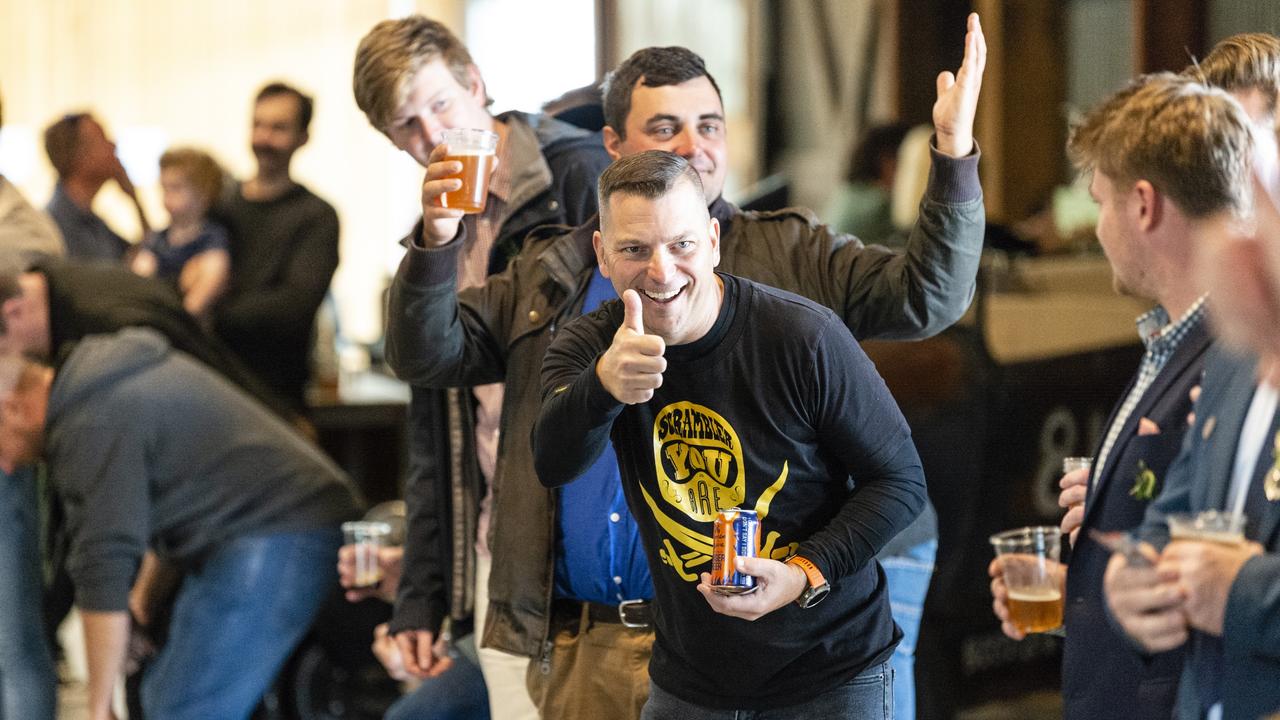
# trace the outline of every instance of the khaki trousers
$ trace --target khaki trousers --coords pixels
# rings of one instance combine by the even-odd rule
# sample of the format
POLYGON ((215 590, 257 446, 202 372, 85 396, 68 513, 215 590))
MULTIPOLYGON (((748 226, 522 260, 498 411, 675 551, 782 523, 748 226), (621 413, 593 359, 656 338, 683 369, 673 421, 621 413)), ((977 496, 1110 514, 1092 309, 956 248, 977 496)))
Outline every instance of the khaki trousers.
POLYGON ((553 621, 550 661, 544 664, 539 657, 529 661, 527 675, 528 693, 541 712, 542 720, 591 720, 595 719, 638 720, 649 693, 648 664, 654 638, 653 629, 635 629, 612 623, 594 622, 588 618, 585 610, 577 622, 553 621))

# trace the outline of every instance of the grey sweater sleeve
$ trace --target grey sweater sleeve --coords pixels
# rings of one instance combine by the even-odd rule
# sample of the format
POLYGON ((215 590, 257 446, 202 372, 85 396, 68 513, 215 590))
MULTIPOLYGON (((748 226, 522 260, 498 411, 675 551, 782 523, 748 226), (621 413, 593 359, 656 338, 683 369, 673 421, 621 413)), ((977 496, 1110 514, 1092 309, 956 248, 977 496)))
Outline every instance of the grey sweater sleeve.
POLYGON ((49 449, 51 478, 65 499, 71 547, 68 569, 74 585, 77 606, 90 611, 127 611, 129 593, 148 543, 150 531, 147 454, 140 433, 118 427, 128 419, 102 417, 99 421, 79 423, 73 428, 60 428, 61 441, 49 449))

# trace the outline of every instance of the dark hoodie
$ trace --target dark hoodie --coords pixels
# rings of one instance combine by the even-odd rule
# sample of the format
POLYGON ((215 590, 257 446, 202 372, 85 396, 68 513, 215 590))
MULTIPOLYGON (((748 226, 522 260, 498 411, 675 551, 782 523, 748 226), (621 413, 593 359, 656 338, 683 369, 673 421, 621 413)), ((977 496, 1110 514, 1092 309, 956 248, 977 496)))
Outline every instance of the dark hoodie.
POLYGON ((359 514, 361 500, 344 473, 290 427, 243 392, 185 354, 173 350, 162 336, 150 329, 130 328, 113 335, 89 336, 74 349, 56 374, 49 399, 45 448, 51 476, 66 505, 72 547, 69 568, 80 607, 93 611, 126 610, 129 591, 144 551, 150 546, 162 557, 193 568, 224 543, 235 538, 332 527, 359 514))

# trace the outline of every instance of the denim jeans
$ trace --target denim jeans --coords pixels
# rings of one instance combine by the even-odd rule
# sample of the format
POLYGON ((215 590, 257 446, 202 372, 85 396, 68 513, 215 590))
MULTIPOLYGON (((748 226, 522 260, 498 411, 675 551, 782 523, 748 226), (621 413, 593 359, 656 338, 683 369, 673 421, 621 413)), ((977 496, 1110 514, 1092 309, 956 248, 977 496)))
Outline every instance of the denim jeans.
POLYGON ((924 603, 933 569, 937 546, 937 540, 930 540, 908 548, 900 554, 880 559, 886 576, 892 616, 902 630, 903 636, 891 659, 894 675, 894 704, 896 720, 914 720, 915 713, 914 659, 924 603))
MULTIPOLYGON (((439 676, 426 679, 411 693, 398 700, 384 715, 384 720, 490 720, 490 711, 486 687, 482 673, 473 652, 452 652, 453 666, 439 676)), ((466 643, 474 643, 474 636, 468 636, 458 641, 459 645, 466 643)))
POLYGON ((725 710, 702 707, 677 698, 651 682, 649 699, 640 715, 643 720, 894 720, 893 672, 888 662, 870 668, 844 684, 801 704, 769 710, 725 710))
POLYGON ((326 597, 337 587, 336 556, 342 534, 335 528, 232 539, 216 551, 200 566, 186 575, 173 608, 167 643, 145 673, 142 683, 142 704, 147 717, 177 720, 218 718, 229 720, 247 719, 313 621, 326 597))
POLYGON ((45 637, 42 612, 43 576, 40 552, 40 529, 35 474, 33 468, 22 468, 12 475, 0 471, 0 720, 52 720, 55 714, 56 678, 51 652, 45 637))

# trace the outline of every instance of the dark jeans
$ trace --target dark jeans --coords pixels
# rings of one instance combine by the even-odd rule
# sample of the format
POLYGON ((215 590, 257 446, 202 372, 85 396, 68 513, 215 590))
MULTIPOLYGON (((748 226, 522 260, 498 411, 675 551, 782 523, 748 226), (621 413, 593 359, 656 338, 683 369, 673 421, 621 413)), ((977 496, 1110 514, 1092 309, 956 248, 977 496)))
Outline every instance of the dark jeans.
POLYGON ((680 700, 651 682, 649 699, 641 715, 641 720, 836 720, 843 718, 850 720, 893 720, 893 678, 891 666, 886 662, 871 668, 844 684, 801 704, 769 710, 726 710, 707 708, 680 700))

